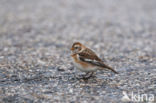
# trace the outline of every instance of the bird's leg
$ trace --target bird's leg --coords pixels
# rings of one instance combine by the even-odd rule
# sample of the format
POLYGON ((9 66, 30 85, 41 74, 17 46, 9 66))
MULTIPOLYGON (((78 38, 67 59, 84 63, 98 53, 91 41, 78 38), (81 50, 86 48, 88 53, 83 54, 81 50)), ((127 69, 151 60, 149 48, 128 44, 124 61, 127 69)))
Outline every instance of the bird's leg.
POLYGON ((91 77, 92 77, 94 72, 87 72, 85 77, 83 78, 87 79, 91 77))
POLYGON ((86 76, 91 72, 86 72, 85 76, 86 76))
POLYGON ((92 77, 94 73, 95 72, 91 72, 89 76, 90 77, 92 77))
POLYGON ((89 72, 86 72, 86 74, 78 75, 80 76, 75 78, 80 79, 85 79, 87 77, 85 76, 89 74, 89 72))
POLYGON ((86 72, 86 74, 85 75, 81 75, 81 77, 75 77, 78 79, 88 79, 93 76, 94 72, 86 72))

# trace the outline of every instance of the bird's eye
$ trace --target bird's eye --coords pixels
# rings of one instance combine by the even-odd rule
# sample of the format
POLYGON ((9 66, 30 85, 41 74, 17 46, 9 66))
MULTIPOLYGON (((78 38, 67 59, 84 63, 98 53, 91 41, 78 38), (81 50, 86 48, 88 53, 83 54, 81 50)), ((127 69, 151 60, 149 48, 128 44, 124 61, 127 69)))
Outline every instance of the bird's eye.
POLYGON ((78 49, 78 47, 75 47, 75 49, 78 49))

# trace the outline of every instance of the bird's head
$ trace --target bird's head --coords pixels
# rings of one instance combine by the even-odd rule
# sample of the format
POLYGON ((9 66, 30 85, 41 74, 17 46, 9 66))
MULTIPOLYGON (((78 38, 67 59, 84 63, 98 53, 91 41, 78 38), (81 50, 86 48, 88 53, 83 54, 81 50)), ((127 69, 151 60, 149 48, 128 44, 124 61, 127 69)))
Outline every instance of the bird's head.
POLYGON ((76 43, 73 43, 71 50, 73 54, 75 54, 79 53, 86 48, 84 45, 79 42, 74 42, 76 43))

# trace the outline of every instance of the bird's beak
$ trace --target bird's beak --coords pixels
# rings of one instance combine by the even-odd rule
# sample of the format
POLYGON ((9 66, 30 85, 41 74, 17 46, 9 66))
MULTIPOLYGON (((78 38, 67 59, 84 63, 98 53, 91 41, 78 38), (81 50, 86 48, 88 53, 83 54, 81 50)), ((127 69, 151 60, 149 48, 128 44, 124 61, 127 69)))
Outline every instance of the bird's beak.
POLYGON ((70 48, 70 50, 73 50, 73 48, 70 48))

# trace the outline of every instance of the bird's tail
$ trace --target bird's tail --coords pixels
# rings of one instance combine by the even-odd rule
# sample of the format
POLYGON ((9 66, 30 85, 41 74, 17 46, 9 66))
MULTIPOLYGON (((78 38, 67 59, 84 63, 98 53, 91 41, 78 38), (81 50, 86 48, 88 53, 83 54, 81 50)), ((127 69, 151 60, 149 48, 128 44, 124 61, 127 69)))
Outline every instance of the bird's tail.
POLYGON ((112 68, 108 66, 106 68, 111 70, 112 71, 117 74, 120 74, 112 68))
POLYGON ((119 74, 119 73, 109 66, 103 63, 102 64, 101 66, 104 68, 106 68, 114 72, 114 73, 119 74))

